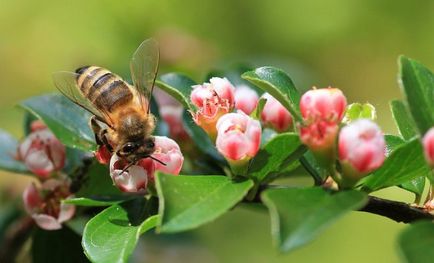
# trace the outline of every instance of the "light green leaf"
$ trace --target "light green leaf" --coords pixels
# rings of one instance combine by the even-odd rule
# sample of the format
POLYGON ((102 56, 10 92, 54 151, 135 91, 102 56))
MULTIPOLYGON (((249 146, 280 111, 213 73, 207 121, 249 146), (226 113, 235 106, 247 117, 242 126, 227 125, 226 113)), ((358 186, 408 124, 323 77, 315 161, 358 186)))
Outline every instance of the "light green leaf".
POLYGON ((248 171, 249 177, 254 179, 258 182, 267 181, 268 177, 275 178, 275 175, 284 170, 288 166, 297 161, 306 151, 306 147, 302 145, 297 134, 293 133, 282 133, 274 137, 265 145, 259 151, 252 161, 248 171))
POLYGON ((399 237, 398 242, 402 255, 406 262, 413 263, 421 263, 432 262, 434 258, 434 223, 427 221, 423 221, 411 225, 404 230, 399 237))
POLYGON ((82 197, 67 199, 63 200, 63 203, 76 205, 77 206, 109 206, 130 200, 133 198, 130 196, 94 196, 91 198, 82 197))
POLYGON ((416 128, 413 120, 408 111, 406 106, 402 101, 398 100, 393 100, 390 102, 390 106, 392 113, 392 115, 394 119, 399 132, 402 137, 406 140, 408 140, 412 138, 417 135, 417 133, 415 129, 416 128))
POLYGON ((376 111, 375 107, 372 105, 368 103, 363 104, 359 103, 354 103, 349 105, 348 104, 343 121, 345 123, 349 123, 355 120, 363 118, 366 119, 374 120, 377 118, 376 111))
POLYGON ((268 207, 271 218, 272 235, 275 242, 281 251, 287 252, 303 245, 311 241, 318 235, 328 226, 348 212, 354 210, 361 208, 367 201, 367 195, 361 192, 352 190, 330 194, 318 186, 313 188, 293 188, 269 189, 262 193, 261 197, 264 203, 268 207))
POLYGON ((117 204, 107 208, 90 220, 86 225, 83 234, 82 245, 88 258, 94 262, 103 262, 107 263, 114 262, 126 262, 133 251, 140 235, 156 226, 158 219, 158 215, 153 215, 149 212, 145 203, 145 198, 137 199, 120 204, 117 204))
POLYGON ((20 103, 20 106, 27 110, 42 120, 61 142, 67 146, 80 149, 86 151, 90 151, 95 150, 96 146, 93 133, 88 125, 88 122, 91 115, 85 110, 81 108, 62 95, 50 94, 42 96, 33 97, 20 103))
POLYGON ((419 140, 416 138, 409 141, 396 148, 385 161, 381 168, 375 171, 364 180, 363 189, 370 192, 388 187, 402 184, 419 177, 429 175, 431 171, 427 165, 422 151, 422 147, 419 140))
POLYGON ((191 110, 195 108, 190 102, 190 94, 192 90, 192 86, 197 84, 188 77, 184 75, 176 73, 168 73, 161 76, 156 82, 159 88, 166 92, 182 104, 185 108, 191 110))
POLYGON ((260 98, 258 102, 256 107, 250 115, 253 119, 259 120, 261 119, 261 115, 267 101, 268 100, 264 98, 260 98))
POLYGON ((279 69, 272 67, 262 67, 256 69, 252 71, 245 72, 242 77, 267 92, 275 98, 289 111, 296 121, 301 122, 302 120, 299 110, 299 103, 301 96, 299 92, 290 78, 285 72, 279 69))
POLYGON ((400 66, 400 85, 406 98, 410 113, 419 130, 420 134, 425 134, 427 130, 434 126, 434 74, 428 69, 417 61, 402 56, 399 58, 400 66))
POLYGON ((156 187, 160 202, 159 209, 160 221, 157 230, 164 233, 184 231, 198 227, 217 218, 241 201, 253 185, 251 180, 236 182, 225 176, 175 176, 161 173, 156 176, 156 187))
POLYGON ((21 162, 15 159, 17 153, 18 141, 8 133, 5 131, 0 129, 0 169, 8 170, 9 171, 19 173, 29 173, 29 172, 25 165, 21 162))

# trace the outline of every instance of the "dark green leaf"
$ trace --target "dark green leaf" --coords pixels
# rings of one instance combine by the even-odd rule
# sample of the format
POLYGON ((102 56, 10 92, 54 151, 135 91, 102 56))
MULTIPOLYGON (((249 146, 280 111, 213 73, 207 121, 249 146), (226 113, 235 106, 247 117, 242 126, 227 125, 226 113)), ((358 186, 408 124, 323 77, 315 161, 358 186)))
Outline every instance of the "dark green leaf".
POLYGON ((329 174, 329 173, 324 167, 319 164, 313 154, 309 149, 299 160, 301 164, 308 173, 312 176, 314 180, 316 185, 318 185, 325 181, 329 174))
POLYGON ((403 231, 399 237, 398 242, 403 256, 406 261, 412 263, 421 263, 432 262, 434 258, 434 224, 431 222, 426 221, 422 222, 418 222, 408 227, 403 231))
POLYGON ((88 262, 80 245, 81 239, 76 233, 67 227, 63 227, 62 229, 53 231, 48 231, 37 228, 33 234, 32 247, 32 263, 44 263, 48 262, 57 263, 73 263, 88 262))
POLYGON ((416 138, 410 141, 409 141, 395 149, 385 161, 383 165, 364 180, 363 188, 368 191, 374 191, 391 186, 399 185, 401 184, 422 176, 427 176, 431 171, 427 165, 422 151, 422 147, 419 140, 416 138))
POLYGON ((161 76, 156 82, 159 88, 166 92, 182 104, 185 108, 190 110, 194 108, 190 102, 190 94, 192 90, 192 86, 197 84, 188 77, 184 75, 176 73, 168 73, 161 76))
POLYGON ((81 108, 62 95, 50 94, 31 98, 20 103, 21 106, 42 120, 62 143, 68 146, 86 151, 93 151, 96 147, 93 133, 88 125, 88 122, 91 115, 85 110, 81 108))
POLYGON ((161 232, 177 232, 192 229, 215 219, 227 211, 243 199, 254 183, 250 180, 236 182, 225 176, 175 176, 160 173, 156 177, 156 186, 160 202, 159 208, 160 220, 157 230, 161 232))
POLYGON ((90 165, 88 170, 79 175, 72 178, 72 183, 77 185, 79 187, 79 191, 74 195, 78 197, 95 198, 109 198, 112 196, 121 196, 122 192, 118 188, 114 186, 112 180, 110 176, 108 167, 95 162, 90 165))
POLYGON ((406 106, 402 101, 398 100, 394 100, 390 102, 390 106, 394 120, 401 136, 406 140, 408 140, 416 136, 415 125, 408 111, 406 106))
POLYGON ((29 172, 26 167, 22 162, 16 160, 15 158, 17 154, 18 141, 8 133, 0 129, 0 168, 6 170, 13 172, 22 173, 27 173, 29 172))
POLYGON ((388 156, 397 148, 401 145, 405 143, 405 142, 402 138, 398 136, 388 134, 384 136, 386 143, 386 155, 388 156))
POLYGON ((225 163, 223 156, 217 151, 214 144, 204 130, 200 127, 195 124, 190 113, 187 111, 183 111, 183 122, 184 128, 188 134, 193 140, 196 145, 202 152, 207 154, 217 161, 221 163, 225 163))
POLYGON ((248 171, 249 177, 254 178, 258 182, 266 181, 269 176, 275 178, 274 175, 279 173, 286 167, 297 161, 306 151, 306 147, 302 145, 297 134, 291 133, 282 133, 274 137, 264 146, 261 149, 254 158, 248 171))
POLYGON ((38 120, 38 118, 34 115, 27 111, 26 111, 24 115, 23 122, 23 126, 24 134, 26 135, 30 134, 31 130, 31 125, 33 121, 38 120))
POLYGON ((262 193, 261 197, 264 203, 268 207, 271 217, 272 233, 274 240, 280 249, 286 252, 292 250, 305 244, 312 240, 329 225, 350 211, 361 208, 367 201, 367 195, 361 192, 352 190, 330 194, 318 186, 313 188, 303 188, 269 189, 262 193))
POLYGON ((299 102, 301 96, 299 92, 296 88, 289 76, 283 71, 279 69, 271 67, 262 67, 256 69, 252 71, 245 72, 241 77, 247 80, 259 87, 270 94, 278 100, 292 115, 296 121, 301 122, 302 120, 299 110, 299 102))
POLYGON ((142 199, 137 199, 120 204, 117 204, 107 208, 93 218, 87 223, 83 233, 82 245, 88 258, 94 262, 103 262, 107 263, 114 262, 126 262, 133 251, 140 235, 156 226, 158 215, 152 216, 147 209, 144 198, 142 199))
POLYGON ((353 103, 348 106, 346 110, 345 115, 343 122, 348 123, 361 118, 373 120, 377 119, 375 107, 372 105, 368 103, 363 104, 359 103, 353 103))
POLYGON ((434 74, 428 69, 417 61, 401 56, 399 60, 400 62, 400 83, 408 104, 411 115, 418 128, 420 133, 423 134, 429 129, 434 126, 434 74))

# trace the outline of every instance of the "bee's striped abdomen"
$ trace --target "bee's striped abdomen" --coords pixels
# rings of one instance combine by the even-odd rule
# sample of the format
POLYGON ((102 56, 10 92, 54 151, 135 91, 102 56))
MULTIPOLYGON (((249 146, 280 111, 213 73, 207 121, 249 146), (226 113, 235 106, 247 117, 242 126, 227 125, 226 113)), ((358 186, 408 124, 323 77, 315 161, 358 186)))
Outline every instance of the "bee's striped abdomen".
POLYGON ((118 76, 103 68, 92 66, 77 68, 76 73, 78 74, 77 83, 83 95, 87 98, 98 108, 111 112, 119 106, 123 105, 129 102, 133 99, 133 95, 127 83, 118 76))

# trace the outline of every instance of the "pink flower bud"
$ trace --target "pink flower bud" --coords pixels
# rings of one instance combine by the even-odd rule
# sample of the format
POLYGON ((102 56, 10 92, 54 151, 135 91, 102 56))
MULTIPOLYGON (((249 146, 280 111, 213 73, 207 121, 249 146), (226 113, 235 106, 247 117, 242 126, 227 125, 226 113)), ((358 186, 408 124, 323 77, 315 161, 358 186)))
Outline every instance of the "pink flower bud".
POLYGON ((265 93, 262 97, 268 100, 265 105, 261 115, 261 119, 265 124, 269 125, 277 131, 282 132, 289 130, 292 126, 293 122, 292 117, 288 110, 277 100, 269 94, 265 93))
POLYGON ((253 119, 241 111, 237 113, 230 113, 226 114, 220 118, 217 124, 218 135, 217 136, 216 145, 219 152, 230 161, 243 161, 248 160, 255 156, 259 149, 261 136, 261 126, 259 121, 253 119))
POLYGON ((430 128, 423 138, 423 144, 425 157, 429 165, 433 168, 434 168, 434 127, 430 128))
POLYGON ((303 117, 308 124, 315 121, 319 119, 331 122, 339 123, 343 118, 347 103, 346 99, 341 90, 334 88, 326 88, 324 89, 314 89, 307 92, 301 97, 300 104, 301 113, 303 117))
POLYGON ((165 164, 165 165, 161 164, 160 162, 154 161, 155 169, 167 173, 178 175, 181 170, 183 164, 184 158, 178 145, 175 141, 169 138, 162 136, 155 136, 155 150, 152 156, 165 164))
POLYGON ((35 132, 34 131, 46 129, 47 127, 44 122, 43 122, 40 120, 36 120, 34 121, 30 124, 30 128, 31 132, 35 132))
POLYGON ((236 87, 235 92, 235 108, 242 111, 247 114, 251 114, 256 107, 259 99, 258 95, 256 91, 245 85, 241 85, 236 87))
POLYGON ((320 153, 321 152, 325 155, 333 155, 334 151, 333 150, 335 146, 335 142, 339 129, 339 125, 333 122, 328 122, 319 120, 309 125, 300 127, 300 137, 301 141, 311 149, 314 153, 316 152, 320 153))
POLYGON ((99 149, 95 152, 95 156, 98 162, 105 165, 109 163, 112 156, 112 153, 108 150, 107 146, 103 145, 98 148, 99 149))
POLYGON ((167 124, 169 128, 170 135, 172 138, 176 138, 182 140, 188 139, 189 137, 183 126, 183 118, 182 120, 183 110, 184 110, 181 104, 172 97, 163 91, 157 88, 153 93, 157 102, 159 106, 159 112, 162 118, 167 124))
POLYGON ((110 161, 110 175, 114 183, 120 190, 124 192, 135 193, 144 193, 146 190, 148 181, 148 177, 153 177, 155 169, 154 161, 150 158, 146 158, 139 161, 138 165, 132 165, 124 171, 123 171, 129 164, 124 160, 117 156, 118 155, 114 153, 110 161))
POLYGON ((64 146, 60 142, 49 129, 36 129, 34 132, 30 133, 28 137, 18 146, 18 158, 23 161, 27 168, 32 172, 42 178, 48 178, 51 172, 60 170, 64 167, 66 151, 64 146))
POLYGON ((30 184, 25 190, 23 194, 23 200, 25 208, 28 214, 31 215, 37 225, 42 228, 48 230, 56 230, 62 227, 62 223, 72 218, 75 212, 75 206, 60 202, 64 199, 71 198, 72 196, 69 190, 69 183, 54 179, 49 179, 42 184, 41 188, 37 188, 34 183, 30 184))
POLYGON ((190 97, 192 103, 198 107, 198 111, 196 113, 192 113, 195 123, 204 129, 208 133, 210 137, 215 138, 216 134, 216 124, 219 118, 233 109, 234 105, 234 88, 230 82, 225 78, 211 78, 209 83, 205 83, 202 85, 193 86, 193 90, 190 97))
POLYGON ((342 128, 339 137, 339 142, 338 146, 339 150, 339 156, 344 172, 344 176, 356 177, 357 180, 362 176, 367 174, 380 167, 384 163, 386 149, 384 136, 377 124, 367 119, 359 119, 342 128))

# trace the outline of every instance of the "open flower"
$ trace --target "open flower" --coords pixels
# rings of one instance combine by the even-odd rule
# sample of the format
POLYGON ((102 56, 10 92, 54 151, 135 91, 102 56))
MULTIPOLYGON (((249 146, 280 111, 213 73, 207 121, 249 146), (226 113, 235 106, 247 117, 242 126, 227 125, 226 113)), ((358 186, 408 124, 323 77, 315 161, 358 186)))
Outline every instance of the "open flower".
POLYGON ((155 169, 167 173, 178 175, 181 170, 183 164, 184 158, 181 152, 179 145, 173 140, 169 138, 162 136, 155 136, 155 150, 152 156, 165 164, 165 165, 161 164, 160 162, 154 161, 155 169))
POLYGON ((246 85, 240 85, 236 87, 235 92, 235 108, 242 111, 247 114, 251 114, 256 107, 259 99, 259 97, 255 90, 254 90, 246 85))
POLYGON ((48 178, 53 171, 58 171, 64 168, 66 151, 65 147, 54 135, 51 131, 46 128, 38 127, 26 137, 24 141, 18 146, 18 157, 26 166, 31 172, 37 175, 41 178, 48 178))
POLYGON ((339 142, 338 146, 339 150, 339 159, 344 172, 344 176, 353 178, 358 180, 361 177, 380 167, 384 163, 386 149, 384 136, 377 124, 367 119, 359 119, 342 128, 339 137, 339 142))
POLYGON ((113 154, 110 161, 110 175, 112 179, 114 184, 123 192, 136 193, 143 193, 146 191, 148 180, 148 176, 153 178, 155 169, 154 161, 149 158, 145 158, 139 161, 137 165, 132 165, 125 169, 129 164, 129 163, 122 159, 118 155, 117 154, 113 154))
POLYGON ((112 154, 109 150, 106 145, 101 145, 95 153, 94 153, 96 158, 99 163, 104 164, 104 165, 109 163, 112 156, 112 154))
POLYGON ((33 183, 26 188, 23 194, 23 200, 25 208, 28 214, 32 216, 38 226, 47 230, 56 230, 62 227, 62 223, 72 218, 75 212, 75 206, 67 204, 63 204, 61 201, 68 198, 72 197, 72 196, 69 190, 69 184, 63 181, 53 179, 49 179, 42 183, 41 187, 39 188, 33 183))
POLYGON ((192 103, 198 107, 198 112, 192 113, 194 122, 206 131, 211 138, 215 138, 217 133, 216 128, 216 124, 219 118, 233 109, 234 105, 234 86, 225 78, 219 78, 215 77, 210 79, 210 83, 205 83, 202 85, 193 86, 193 90, 190 97, 192 103))
POLYGON ((219 152, 230 162, 244 162, 249 160, 256 155, 259 149, 261 134, 261 126, 259 121, 253 119, 241 111, 237 113, 230 113, 226 114, 220 118, 217 124, 218 136, 217 135, 216 145, 219 152))
POLYGON ((423 138, 423 144, 425 157, 429 165, 433 168, 434 168, 434 127, 433 127, 431 128, 430 128, 423 138))
POLYGON ((261 96, 267 100, 267 101, 261 114, 261 119, 265 124, 270 126, 274 129, 279 132, 283 132, 289 130, 292 126, 293 122, 292 117, 288 110, 277 100, 274 97, 267 93, 261 96))

